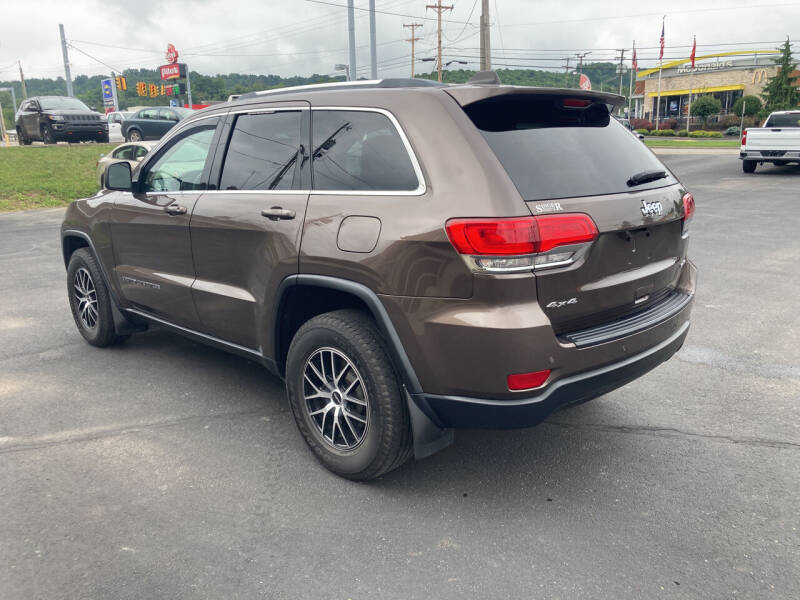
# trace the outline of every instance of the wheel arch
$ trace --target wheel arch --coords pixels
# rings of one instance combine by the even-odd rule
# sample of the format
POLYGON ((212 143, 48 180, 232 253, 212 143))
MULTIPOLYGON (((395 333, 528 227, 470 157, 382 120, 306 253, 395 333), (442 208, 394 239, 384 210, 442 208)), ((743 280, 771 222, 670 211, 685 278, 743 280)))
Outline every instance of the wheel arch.
POLYGON ((345 308, 354 308, 363 310, 373 317, 386 342, 394 365, 408 391, 413 394, 422 392, 420 383, 388 314, 376 294, 366 286, 354 281, 321 275, 299 274, 285 278, 279 288, 275 305, 272 336, 275 361, 281 374, 285 373, 285 361, 291 339, 302 324, 312 317, 322 313, 345 308))
POLYGON ((291 339, 299 327, 307 319, 322 313, 343 308, 361 308, 373 317, 387 344, 391 360, 402 381, 410 417, 415 457, 419 459, 429 456, 451 444, 454 438, 453 430, 443 426, 425 399, 422 388, 394 326, 377 295, 365 285, 349 280, 319 275, 300 274, 290 276, 283 280, 277 292, 273 320, 273 352, 276 368, 281 375, 285 375, 285 359, 291 339), (301 301, 313 297, 317 300, 311 305, 317 308, 312 311, 303 308, 301 301))

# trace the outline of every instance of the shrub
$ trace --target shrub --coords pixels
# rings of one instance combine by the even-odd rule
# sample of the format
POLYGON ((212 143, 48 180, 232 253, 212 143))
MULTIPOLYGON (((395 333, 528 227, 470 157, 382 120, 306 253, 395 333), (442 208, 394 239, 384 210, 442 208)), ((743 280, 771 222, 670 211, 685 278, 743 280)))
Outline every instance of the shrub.
POLYGON ((744 96, 736 100, 731 109, 731 112, 736 115, 741 116, 742 112, 742 106, 744 103, 744 114, 747 116, 754 116, 761 110, 762 104, 759 98, 753 95, 747 95, 749 96, 744 96))
POLYGON ((726 136, 738 136, 741 134, 741 130, 740 126, 736 125, 729 127, 724 132, 726 136))
POLYGON ((691 105, 691 114, 701 118, 705 124, 709 116, 719 113, 722 109, 721 102, 712 96, 708 95, 697 98, 691 105))
POLYGON ((741 118, 740 116, 736 116, 736 114, 723 115, 725 116, 720 117, 719 122, 720 126, 727 128, 734 126, 738 126, 740 124, 741 118))
POLYGON ((634 132, 644 135, 648 135, 649 134, 649 130, 645 128, 636 128, 638 129, 634 129, 634 132))
POLYGON ((676 135, 679 137, 686 137, 688 136, 688 132, 684 129, 680 130, 679 130, 676 135))
POLYGON ((674 136, 676 132, 672 129, 661 129, 659 130, 653 130, 649 132, 649 135, 656 136, 674 136))
POLYGON ((694 130, 696 131, 690 131, 688 135, 693 138, 719 138, 723 137, 722 132, 716 131, 694 130))
POLYGON ((633 129, 643 129, 650 130, 654 129, 654 124, 650 121, 646 119, 636 118, 632 118, 634 119, 630 119, 630 124, 633 129))
POLYGON ((673 118, 668 118, 670 119, 665 119, 660 122, 658 129, 663 130, 671 129, 674 130, 677 126, 677 119, 673 118))

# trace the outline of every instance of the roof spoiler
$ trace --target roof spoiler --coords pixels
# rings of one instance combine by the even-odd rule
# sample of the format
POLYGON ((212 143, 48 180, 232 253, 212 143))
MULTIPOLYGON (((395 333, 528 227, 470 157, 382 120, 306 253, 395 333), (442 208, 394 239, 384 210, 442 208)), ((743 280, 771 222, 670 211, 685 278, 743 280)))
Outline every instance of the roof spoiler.
POLYGON ((622 105, 626 100, 623 96, 611 93, 573 89, 493 85, 478 85, 468 82, 462 85, 450 86, 442 89, 450 95, 463 107, 479 101, 495 97, 512 95, 519 96, 525 95, 556 96, 585 99, 611 105, 615 107, 622 105))
POLYGON ((479 71, 468 80, 465 84, 484 85, 500 85, 501 83, 499 76, 494 70, 487 70, 485 71, 479 71))

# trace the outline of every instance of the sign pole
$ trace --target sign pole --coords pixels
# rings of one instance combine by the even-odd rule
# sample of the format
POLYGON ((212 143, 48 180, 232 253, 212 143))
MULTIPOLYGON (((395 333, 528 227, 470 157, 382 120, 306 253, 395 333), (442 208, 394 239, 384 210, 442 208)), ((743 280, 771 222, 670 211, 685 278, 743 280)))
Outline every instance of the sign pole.
POLYGON ((189 69, 187 64, 186 67, 186 72, 187 92, 189 108, 191 109, 192 107, 192 99, 190 79, 190 74, 189 69))
MULTIPOLYGON (((631 68, 630 77, 629 87, 628 104, 628 119, 630 120, 632 117, 632 110, 633 106, 632 99, 632 95, 634 87, 633 85, 634 77, 634 70, 635 69, 631 68)), ((635 39, 633 42, 634 53, 635 51, 635 39)))

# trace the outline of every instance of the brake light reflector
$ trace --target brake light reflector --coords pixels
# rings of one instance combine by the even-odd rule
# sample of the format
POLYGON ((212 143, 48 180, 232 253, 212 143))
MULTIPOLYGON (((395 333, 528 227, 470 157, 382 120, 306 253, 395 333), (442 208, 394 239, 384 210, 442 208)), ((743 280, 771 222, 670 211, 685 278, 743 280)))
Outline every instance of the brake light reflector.
POLYGON ((548 369, 542 371, 518 374, 511 374, 507 376, 507 383, 509 390, 515 391, 531 389, 539 387, 545 383, 552 371, 548 369))
POLYGON ((592 102, 591 100, 578 98, 565 98, 563 101, 563 106, 573 108, 584 108, 590 105, 592 102))
POLYGON ((692 193, 686 193, 683 197, 683 204, 684 210, 683 221, 687 222, 693 217, 695 210, 695 203, 692 193))

